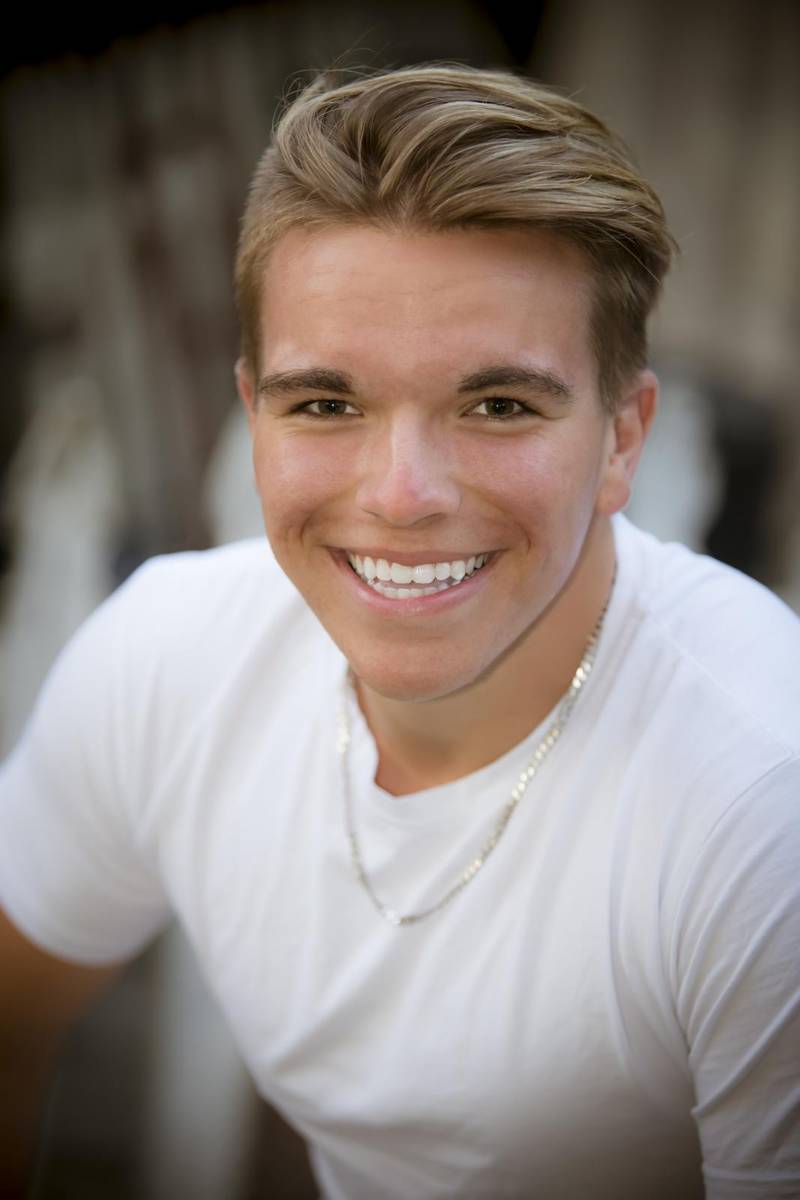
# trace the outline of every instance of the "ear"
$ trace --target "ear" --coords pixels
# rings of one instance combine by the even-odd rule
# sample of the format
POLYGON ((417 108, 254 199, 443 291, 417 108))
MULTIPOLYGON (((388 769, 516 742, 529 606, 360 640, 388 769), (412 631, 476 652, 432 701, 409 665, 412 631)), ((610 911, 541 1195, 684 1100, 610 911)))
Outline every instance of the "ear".
POLYGON ((253 371, 249 363, 241 356, 236 362, 234 372, 238 394, 244 406, 247 416, 249 428, 252 435, 256 417, 256 383, 253 371))
POLYGON ((624 508, 631 495, 633 480, 642 450, 656 411, 658 394, 658 381, 650 369, 638 373, 632 385, 622 399, 609 423, 607 459, 597 498, 596 510, 604 515, 610 515, 624 508))

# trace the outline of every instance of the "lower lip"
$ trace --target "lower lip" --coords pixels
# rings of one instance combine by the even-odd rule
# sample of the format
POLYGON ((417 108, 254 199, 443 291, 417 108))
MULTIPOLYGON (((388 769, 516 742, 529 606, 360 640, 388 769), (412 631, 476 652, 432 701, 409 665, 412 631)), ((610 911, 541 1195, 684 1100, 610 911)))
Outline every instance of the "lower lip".
POLYGON ((482 586, 484 578, 493 568, 498 555, 493 553, 488 562, 460 582, 434 594, 395 599, 382 595, 358 576, 342 552, 334 552, 334 561, 361 601, 373 611, 395 617, 429 615, 444 611, 475 596, 482 586))

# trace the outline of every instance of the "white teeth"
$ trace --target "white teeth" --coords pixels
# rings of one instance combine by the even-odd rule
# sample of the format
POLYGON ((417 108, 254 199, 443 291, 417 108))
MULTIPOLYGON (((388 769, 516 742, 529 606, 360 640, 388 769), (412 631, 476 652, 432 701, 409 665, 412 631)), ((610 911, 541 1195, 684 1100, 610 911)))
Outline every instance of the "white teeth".
POLYGON ((425 585, 433 583, 435 578, 435 566, 432 564, 423 564, 413 568, 413 582, 417 584, 425 585))
POLYGON ((489 555, 485 553, 462 560, 421 564, 410 566, 381 559, 349 553, 347 557, 350 564, 359 576, 375 590, 392 599, 403 599, 430 595, 456 585, 482 567, 488 561, 489 555), (414 584, 414 587, 402 586, 386 586, 387 584, 404 585, 414 584))

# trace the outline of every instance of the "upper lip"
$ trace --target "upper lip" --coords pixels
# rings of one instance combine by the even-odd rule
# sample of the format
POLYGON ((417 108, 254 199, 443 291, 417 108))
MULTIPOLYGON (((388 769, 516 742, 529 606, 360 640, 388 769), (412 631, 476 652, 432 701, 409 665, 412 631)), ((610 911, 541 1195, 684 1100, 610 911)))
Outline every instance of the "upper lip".
POLYGON ((429 550, 418 552, 401 552, 396 550, 378 549, 357 549, 350 547, 344 547, 341 552, 347 555, 356 555, 361 558, 369 557, 375 561, 382 559, 388 562, 411 567, 420 565, 459 561, 468 561, 471 557, 491 553, 490 551, 473 548, 465 552, 461 551, 429 550))

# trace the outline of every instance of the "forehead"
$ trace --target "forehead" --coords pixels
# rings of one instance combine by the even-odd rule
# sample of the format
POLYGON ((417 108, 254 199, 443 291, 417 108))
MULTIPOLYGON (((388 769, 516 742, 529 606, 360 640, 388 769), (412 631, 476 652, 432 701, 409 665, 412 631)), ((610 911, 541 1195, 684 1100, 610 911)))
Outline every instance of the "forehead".
POLYGON ((271 370, 323 365, 383 376, 451 369, 463 374, 464 364, 506 358, 570 374, 576 386, 595 373, 588 332, 593 278, 579 248, 558 234, 536 230, 475 230, 434 233, 389 232, 366 226, 343 226, 321 231, 291 230, 275 246, 263 280, 261 319, 262 364, 271 370))

